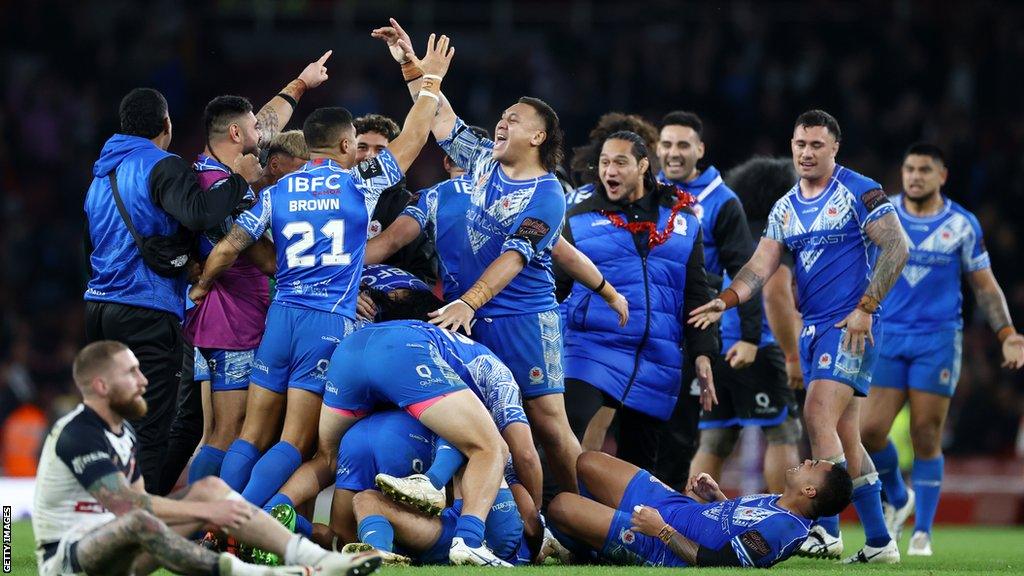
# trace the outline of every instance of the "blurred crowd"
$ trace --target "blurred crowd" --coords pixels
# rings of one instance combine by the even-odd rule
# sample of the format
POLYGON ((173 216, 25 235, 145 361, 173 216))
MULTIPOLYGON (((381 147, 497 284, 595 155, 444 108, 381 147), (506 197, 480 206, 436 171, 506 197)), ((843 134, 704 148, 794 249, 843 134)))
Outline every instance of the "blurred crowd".
MULTIPOLYGON (((189 160, 203 149, 200 118, 204 104, 218 94, 247 95, 257 107, 308 61, 329 47, 335 50, 330 80, 301 105, 294 126, 316 107, 337 102, 358 115, 370 112, 399 115, 408 109, 407 93, 386 51, 368 37, 370 29, 398 17, 418 42, 433 27, 456 38, 460 49, 444 87, 469 122, 489 124, 505 106, 524 93, 542 97, 560 113, 569 146, 582 144, 598 116, 612 109, 641 114, 654 121, 671 109, 692 109, 704 117, 708 160, 724 170, 755 154, 787 155, 793 119, 804 109, 820 106, 839 118, 844 135, 838 161, 883 182, 890 193, 899 192, 899 163, 904 147, 919 139, 942 145, 950 159, 950 179, 945 192, 979 216, 996 275, 1003 287, 1019 330, 1024 326, 1024 267, 1019 266, 1020 227, 1015 219, 1024 200, 1024 116, 1019 103, 1024 86, 1023 6, 1006 2, 976 2, 951 7, 923 1, 681 3, 656 0, 637 10, 635 3, 590 0, 363 3, 292 0, 153 1, 140 10, 131 2, 104 0, 75 3, 41 1, 23 4, 0 20, 0 357, 0 423, 19 406, 34 405, 49 418, 75 403, 70 376, 71 360, 84 339, 82 294, 86 278, 82 203, 99 146, 116 129, 118 100, 134 86, 151 86, 166 94, 175 131, 170 150, 189 160)), ((964 367, 944 442, 950 455, 1008 454, 1015 451, 1024 404, 1024 378, 1000 369, 997 342, 966 294, 964 367)), ((410 190, 441 180, 440 154, 430 145, 410 172, 410 190)))

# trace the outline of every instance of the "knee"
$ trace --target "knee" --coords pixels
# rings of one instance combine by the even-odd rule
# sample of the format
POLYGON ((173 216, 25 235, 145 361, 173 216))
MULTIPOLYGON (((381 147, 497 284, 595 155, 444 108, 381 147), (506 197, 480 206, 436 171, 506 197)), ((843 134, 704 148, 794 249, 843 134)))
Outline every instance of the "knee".
POLYGON ((584 482, 588 479, 595 477, 606 464, 610 456, 602 452, 594 451, 587 451, 581 453, 577 459, 576 466, 577 476, 580 482, 584 482))
POLYGON ((942 423, 940 419, 928 418, 912 419, 911 432, 910 432, 912 444, 914 448, 915 454, 924 454, 932 452, 938 449, 941 443, 942 423))
POLYGON ((876 452, 885 448, 888 440, 888 431, 883 429, 872 422, 868 421, 861 428, 861 439, 862 443, 869 452, 876 452))
POLYGON ((186 500, 201 500, 205 501, 221 499, 229 493, 231 489, 222 479, 216 476, 206 476, 197 481, 190 486, 188 494, 185 497, 186 500))
POLYGON ((566 492, 562 492, 555 496, 548 505, 547 518, 559 528, 565 527, 565 520, 569 511, 572 506, 573 494, 566 492))
POLYGON ((701 431, 699 448, 701 452, 707 453, 723 459, 729 456, 732 452, 738 439, 740 431, 734 428, 712 428, 701 431))
POLYGON ((764 429, 765 438, 769 445, 782 445, 795 444, 799 443, 803 432, 803 428, 800 421, 797 417, 790 416, 780 425, 764 429))
POLYGON ((374 490, 365 490, 354 495, 352 499, 352 510, 358 520, 367 516, 378 514, 381 509, 381 502, 382 494, 374 490))

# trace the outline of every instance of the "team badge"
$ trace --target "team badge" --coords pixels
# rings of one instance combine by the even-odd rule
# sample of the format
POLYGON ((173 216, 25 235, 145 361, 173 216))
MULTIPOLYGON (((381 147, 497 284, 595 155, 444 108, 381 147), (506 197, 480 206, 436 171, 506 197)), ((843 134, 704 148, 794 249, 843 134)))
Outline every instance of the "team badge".
POLYGON ((704 212, 703 206, 698 203, 690 206, 698 220, 702 220, 704 212))
POLYGON ((530 368, 529 375, 529 379, 532 384, 540 384, 543 380, 543 372, 541 368, 537 366, 530 368))
POLYGON ((621 542, 628 545, 633 543, 635 540, 635 536, 634 532, 628 529, 623 529, 620 533, 619 537, 621 542))
POLYGON ((380 234, 382 230, 381 222, 374 220, 369 223, 368 228, 368 237, 373 238, 380 234))
POLYGON ((832 358, 830 354, 824 353, 819 357, 818 364, 818 368, 826 369, 830 367, 832 362, 832 358))
POLYGON ((684 216, 678 213, 673 220, 673 227, 672 232, 676 234, 683 235, 685 236, 687 232, 687 222, 684 216))
POLYGON ((951 371, 947 368, 943 368, 940 373, 939 377, 942 384, 947 385, 950 383, 951 377, 951 371))

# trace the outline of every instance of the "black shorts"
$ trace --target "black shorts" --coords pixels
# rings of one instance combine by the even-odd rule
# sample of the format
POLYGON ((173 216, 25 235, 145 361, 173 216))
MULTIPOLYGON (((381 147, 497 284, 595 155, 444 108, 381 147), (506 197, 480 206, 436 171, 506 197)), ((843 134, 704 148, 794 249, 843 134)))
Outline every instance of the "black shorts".
POLYGON ((797 409, 794 393, 788 386, 785 368, 785 358, 779 346, 772 344, 759 348, 754 364, 741 370, 732 369, 721 356, 713 365, 713 374, 718 402, 710 412, 704 412, 701 417, 700 429, 721 428, 740 426, 772 427, 781 424, 790 414, 794 414, 797 409))

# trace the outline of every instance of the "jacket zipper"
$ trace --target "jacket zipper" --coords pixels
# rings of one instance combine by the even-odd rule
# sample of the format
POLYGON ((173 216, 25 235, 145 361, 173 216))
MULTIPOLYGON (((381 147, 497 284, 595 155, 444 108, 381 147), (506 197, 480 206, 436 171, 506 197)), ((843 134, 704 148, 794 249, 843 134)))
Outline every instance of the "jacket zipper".
POLYGON ((641 256, 642 268, 644 281, 645 303, 645 329, 639 344, 634 355, 634 365, 632 373, 622 395, 620 401, 624 406, 627 395, 635 381, 638 371, 641 358, 641 353, 649 336, 650 329, 651 311, 649 288, 649 282, 647 266, 647 256, 641 256))

